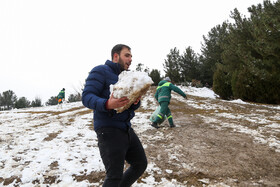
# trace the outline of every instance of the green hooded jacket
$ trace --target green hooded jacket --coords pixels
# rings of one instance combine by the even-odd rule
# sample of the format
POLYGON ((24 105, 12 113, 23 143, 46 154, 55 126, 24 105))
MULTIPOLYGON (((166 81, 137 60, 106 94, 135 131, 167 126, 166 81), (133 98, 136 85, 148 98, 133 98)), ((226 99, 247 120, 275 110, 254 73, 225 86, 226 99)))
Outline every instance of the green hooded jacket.
POLYGON ((171 96, 171 92, 172 90, 179 94, 185 98, 186 96, 186 95, 181 89, 169 82, 165 80, 163 80, 159 82, 155 95, 156 100, 159 102, 165 101, 170 102, 171 96))
POLYGON ((61 90, 58 95, 57 97, 58 99, 62 99, 65 98, 65 91, 63 90, 61 90))

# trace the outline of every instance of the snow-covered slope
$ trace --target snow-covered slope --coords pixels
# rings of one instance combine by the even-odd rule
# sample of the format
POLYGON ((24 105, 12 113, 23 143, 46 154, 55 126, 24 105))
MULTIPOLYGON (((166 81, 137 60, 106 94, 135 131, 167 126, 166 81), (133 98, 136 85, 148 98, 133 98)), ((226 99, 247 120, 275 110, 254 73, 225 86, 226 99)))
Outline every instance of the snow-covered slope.
MULTIPOLYGON (((92 111, 84 107, 81 102, 63 104, 62 108, 55 106, 49 106, 37 108, 32 108, 0 112, 0 186, 13 186, 18 185, 22 187, 36 186, 36 184, 43 186, 100 186, 104 178, 104 168, 98 151, 96 135, 92 127, 92 111)), ((263 105, 256 109, 257 113, 234 113, 230 112, 230 106, 236 106, 241 109, 252 105, 260 106, 238 101, 231 102, 217 100, 215 95, 210 89, 202 88, 181 87, 187 94, 190 97, 186 100, 177 94, 173 94, 173 101, 182 103, 182 107, 192 108, 194 110, 202 110, 206 113, 212 112, 210 116, 202 113, 193 114, 189 117, 198 117, 206 124, 212 127, 218 131, 222 129, 231 129, 231 131, 241 133, 251 137, 256 144, 261 144, 269 147, 279 155, 280 149, 280 110, 279 106, 263 105), (253 129, 240 123, 241 120, 251 124, 258 124, 253 129), (268 116, 269 111, 275 111, 275 115, 268 116), (225 107, 223 103, 227 103, 225 107)), ((185 182, 180 181, 175 178, 171 179, 170 178, 176 169, 172 168, 164 169, 155 161, 161 158, 152 159, 152 153, 148 152, 153 143, 168 139, 173 139, 172 135, 165 134, 166 131, 171 132, 167 125, 159 130, 153 129, 150 125, 149 118, 152 112, 156 108, 157 104, 153 97, 154 91, 150 89, 144 98, 143 96, 141 107, 132 121, 133 127, 140 137, 147 152, 149 163, 147 170, 144 175, 134 186, 188 186, 188 178, 185 182), (159 181, 156 176, 161 176, 159 181)), ((177 119, 177 129, 184 128, 184 123, 191 125, 188 121, 188 118, 180 117, 180 114, 185 112, 179 108, 170 108, 177 119)), ((170 148, 175 152, 169 152, 169 159, 181 162, 177 151, 184 146, 179 143, 170 148)), ((202 184, 226 186, 226 183, 217 181, 213 183, 206 178, 199 178, 196 180, 202 184)), ((185 163, 182 161, 181 166, 186 170, 195 170, 195 163, 185 163)), ((158 149, 173 145, 163 144, 159 144, 158 149)), ((176 104, 171 103, 171 106, 176 104)))

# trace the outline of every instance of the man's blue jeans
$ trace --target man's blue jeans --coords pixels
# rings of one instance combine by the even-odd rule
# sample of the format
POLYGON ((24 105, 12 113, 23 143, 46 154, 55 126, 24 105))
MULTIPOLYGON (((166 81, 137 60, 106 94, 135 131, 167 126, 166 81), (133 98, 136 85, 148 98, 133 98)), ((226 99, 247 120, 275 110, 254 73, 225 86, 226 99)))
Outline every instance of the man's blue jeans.
POLYGON ((100 154, 106 170, 106 177, 104 182, 103 187, 122 187, 131 186, 144 172, 147 166, 147 159, 142 145, 138 137, 132 128, 129 128, 127 131, 115 128, 102 128, 97 130, 98 143, 100 154), (123 174, 125 160, 130 166, 123 174))

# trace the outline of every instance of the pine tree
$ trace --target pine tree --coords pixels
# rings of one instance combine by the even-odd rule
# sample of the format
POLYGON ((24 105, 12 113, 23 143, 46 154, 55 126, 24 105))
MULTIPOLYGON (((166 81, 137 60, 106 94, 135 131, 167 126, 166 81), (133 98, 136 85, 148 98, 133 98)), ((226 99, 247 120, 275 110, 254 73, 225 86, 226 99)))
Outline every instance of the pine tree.
POLYGON ((69 103, 70 102, 75 102, 83 100, 82 99, 81 93, 76 93, 78 94, 70 94, 68 98, 69 103))
POLYGON ((161 80, 161 78, 160 71, 156 69, 152 69, 151 73, 149 75, 152 79, 154 83, 152 84, 154 85, 158 85, 158 84, 161 80))
POLYGON ((253 40, 248 42, 248 45, 254 50, 248 57, 245 62, 249 67, 253 66, 255 68, 250 69, 256 80, 254 86, 256 90, 259 90, 259 94, 255 98, 257 102, 276 103, 280 103, 280 37, 280 1, 275 2, 274 4, 269 1, 264 1, 263 5, 259 4, 257 6, 253 6, 248 9, 251 15, 249 20, 251 24, 250 34, 253 36, 253 40))
POLYGON ((143 68, 144 64, 140 63, 139 62, 136 66, 136 71, 138 71, 142 72, 143 70, 143 68))
POLYGON ((166 76, 170 77, 170 78, 173 82, 178 83, 182 81, 180 74, 180 62, 181 58, 179 52, 179 51, 175 46, 175 48, 170 50, 170 52, 167 56, 167 59, 165 59, 164 68, 164 70, 166 74, 166 76))
POLYGON ((250 19, 243 18, 236 8, 232 13, 232 17, 235 21, 235 23, 230 25, 230 33, 227 42, 223 46, 224 51, 222 57, 225 68, 229 76, 231 76, 231 85, 234 98, 239 98, 250 101, 265 103, 280 103, 280 99, 279 95, 280 91, 280 67, 279 63, 280 59, 279 57, 280 51, 280 20, 279 13, 280 11, 279 2, 273 4, 268 1, 265 1, 263 6, 260 4, 252 7, 248 9, 251 14, 250 19))
POLYGON ((218 25, 210 30, 210 31, 207 36, 203 36, 204 43, 201 50, 201 55, 199 58, 200 63, 201 61, 201 66, 200 71, 202 84, 206 84, 206 83, 210 86, 214 85, 213 84, 213 76, 216 69, 216 64, 218 63, 222 63, 222 54, 223 50, 222 46, 226 41, 228 33, 228 24, 229 23, 225 22, 221 25, 218 25))
POLYGON ((11 90, 9 90, 2 93, 1 101, 1 104, 4 108, 5 110, 9 110, 13 108, 16 101, 17 101, 17 97, 13 91, 11 90))
POLYGON ((36 96, 35 101, 34 99, 31 103, 31 107, 41 107, 42 105, 42 103, 41 98, 37 97, 36 96))
POLYGON ((30 102, 26 97, 22 97, 18 99, 15 103, 15 108, 19 109, 20 108, 28 108, 30 106, 30 102))
POLYGON ((53 105, 57 105, 58 104, 57 97, 56 96, 52 96, 52 97, 48 99, 48 100, 45 104, 48 106, 53 105))
POLYGON ((189 46, 184 52, 182 57, 181 58, 179 65, 180 65, 180 70, 182 80, 190 82, 194 79, 198 80, 200 79, 199 72, 199 65, 198 58, 196 54, 193 49, 189 46))
POLYGON ((213 79, 213 91, 217 94, 223 99, 225 99, 227 100, 232 98, 231 79, 231 77, 229 74, 226 70, 226 66, 225 66, 221 64, 217 64, 217 68, 214 74, 213 79))
POLYGON ((0 92, 0 110, 2 110, 3 105, 4 107, 3 101, 2 94, 0 92))
POLYGON ((136 71, 138 71, 142 72, 143 71, 149 74, 150 71, 148 67, 144 67, 144 64, 140 63, 139 62, 136 66, 136 71))

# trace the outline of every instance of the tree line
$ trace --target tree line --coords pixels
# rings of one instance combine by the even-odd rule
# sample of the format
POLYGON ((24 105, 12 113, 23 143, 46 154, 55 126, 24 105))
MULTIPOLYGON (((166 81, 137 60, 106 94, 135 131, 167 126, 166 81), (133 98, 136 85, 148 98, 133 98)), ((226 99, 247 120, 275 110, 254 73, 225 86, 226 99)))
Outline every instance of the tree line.
POLYGON ((203 36, 203 43, 201 49, 201 54, 197 54, 189 45, 181 55, 177 48, 171 49, 163 64, 165 73, 176 83, 181 83, 199 80, 198 82, 204 86, 208 86, 212 87, 214 92, 219 95, 222 99, 241 99, 245 101, 249 101, 261 103, 280 104, 280 10, 280 0, 273 3, 264 0, 263 4, 253 5, 247 9, 250 14, 250 18, 243 17, 237 9, 232 10, 230 17, 234 20, 233 24, 226 21, 221 24, 216 26, 209 31, 207 36, 203 36))
POLYGON ((0 110, 9 110, 13 108, 19 108, 34 107, 38 107, 42 106, 42 103, 40 98, 36 98, 32 101, 30 102, 26 97, 22 97, 18 98, 14 92, 15 91, 9 90, 2 92, 2 95, 0 92, 0 110))
MULTIPOLYGON (((1 93, 0 94, 0 110, 10 110, 14 108, 18 109, 23 108, 35 107, 39 107, 43 106, 41 98, 37 97, 34 100, 30 101, 25 97, 22 97, 18 98, 14 92, 15 91, 9 90, 1 93)), ((77 93, 75 94, 70 94, 68 98, 68 102, 72 102, 81 101, 81 93, 77 93)), ((48 101, 44 104, 48 106, 52 105, 56 105, 58 104, 56 96, 53 96, 48 99, 48 101)))

